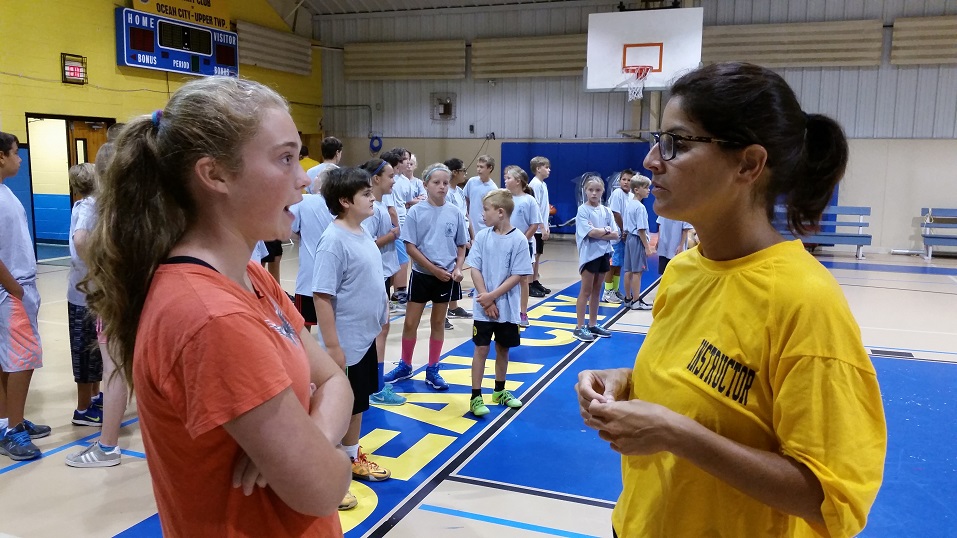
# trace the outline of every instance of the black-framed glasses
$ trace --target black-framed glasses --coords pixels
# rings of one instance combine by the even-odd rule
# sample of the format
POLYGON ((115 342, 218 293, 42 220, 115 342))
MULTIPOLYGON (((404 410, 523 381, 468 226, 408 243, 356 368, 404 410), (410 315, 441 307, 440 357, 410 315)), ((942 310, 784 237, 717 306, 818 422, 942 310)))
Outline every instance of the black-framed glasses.
POLYGON ((744 146, 745 144, 741 142, 721 139, 715 137, 699 136, 688 136, 667 132, 650 132, 659 148, 660 153, 663 161, 669 161, 675 158, 677 153, 677 147, 676 142, 686 141, 723 144, 735 146, 744 146))

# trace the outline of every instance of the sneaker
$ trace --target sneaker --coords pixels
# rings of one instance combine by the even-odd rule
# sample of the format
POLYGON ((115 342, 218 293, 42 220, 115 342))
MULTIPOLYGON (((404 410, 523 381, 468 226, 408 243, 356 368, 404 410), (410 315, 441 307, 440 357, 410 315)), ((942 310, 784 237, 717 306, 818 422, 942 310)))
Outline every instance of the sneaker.
POLYGON ((104 451, 98 441, 78 453, 71 454, 66 457, 66 465, 78 468, 84 468, 107 467, 119 465, 121 462, 121 452, 118 446, 109 451, 104 451))
POLYGON ((366 454, 362 452, 360 446, 357 458, 352 461, 352 473, 354 479, 359 480, 375 482, 385 480, 391 477, 391 472, 381 467, 373 461, 367 459, 366 454))
POLYGON ((399 303, 396 301, 390 301, 389 308, 390 314, 404 314, 406 311, 406 305, 399 303))
POLYGON ((41 425, 35 424, 25 418, 22 423, 24 427, 31 439, 40 439, 49 436, 51 432, 51 428, 46 425, 41 425))
POLYGON ((546 294, 550 294, 552 290, 543 286, 537 279, 530 284, 530 286, 534 286, 539 290, 546 294))
POLYGON ((573 337, 581 341, 586 342, 591 342, 595 340, 595 336, 591 334, 591 333, 587 327, 581 327, 573 330, 573 337))
POLYGON ((530 323, 527 314, 522 313, 521 315, 520 313, 520 321, 519 326, 523 328, 526 328, 530 326, 530 323))
POLYGON ((617 298, 617 293, 612 290, 605 290, 602 295, 601 301, 606 303, 615 304, 620 304, 621 300, 617 298))
POLYGON ((625 298, 625 296, 618 290, 614 290, 614 296, 618 298, 620 302, 623 302, 625 298))
POLYGON ((471 298, 474 297, 475 293, 475 289, 473 288, 471 289, 470 289, 467 295, 467 296, 471 298))
POLYGON ((350 510, 356 507, 358 503, 357 498, 350 492, 352 491, 347 491, 343 499, 338 506, 338 511, 345 511, 350 510))
POLYGON ((652 309, 652 305, 645 303, 639 300, 634 302, 633 306, 631 308, 635 310, 642 310, 646 311, 652 309))
POLYGON ((454 319, 471 319, 474 315, 470 312, 469 312, 462 307, 457 307, 453 309, 449 309, 448 313, 448 317, 454 319))
POLYGON ((382 390, 369 396, 370 403, 375 405, 396 406, 406 403, 407 398, 394 392, 391 384, 385 383, 382 390))
POLYGON ((12 428, 7 428, 0 440, 0 453, 7 456, 16 461, 36 459, 41 456, 41 451, 33 443, 25 425, 25 421, 12 428))
POLYGON ((447 319, 446 317, 444 326, 445 330, 452 330, 454 327, 450 322, 448 318, 447 319))
POLYGON ((405 291, 397 291, 395 294, 397 302, 403 305, 405 305, 408 301, 408 293, 405 291))
POLYGON ((542 290, 536 287, 532 287, 530 284, 529 289, 529 296, 535 298, 543 298, 548 295, 542 290))
POLYGON ((440 368, 440 364, 436 363, 435 365, 428 366, 426 369, 426 382, 433 387, 433 389, 440 391, 448 390, 449 386, 439 373, 440 368))
POLYGON ((392 383, 411 378, 413 375, 413 371, 411 366, 400 360, 395 368, 391 371, 385 374, 383 378, 385 383, 392 383))
POLYGON ((626 297, 622 303, 622 306, 626 308, 627 309, 632 309, 635 302, 633 298, 630 298, 626 297))
POLYGON ((483 397, 481 395, 475 397, 470 400, 470 410, 473 415, 477 417, 486 416, 489 412, 489 408, 485 405, 483 397))
POLYGON ((96 407, 101 410, 103 409, 103 392, 99 392, 98 395, 92 398, 90 404, 91 407, 96 407))
POLYGON ((85 411, 74 411, 72 420, 72 424, 82 426, 102 427, 103 418, 102 413, 102 409, 90 405, 85 411))
POLYGON ((601 327, 596 325, 596 326, 587 327, 589 331, 594 337, 610 338, 612 335, 610 331, 601 327))
POLYGON ((506 406, 510 408, 519 408, 524 404, 520 399, 516 398, 507 390, 497 392, 493 392, 492 395, 493 402, 497 404, 506 406))

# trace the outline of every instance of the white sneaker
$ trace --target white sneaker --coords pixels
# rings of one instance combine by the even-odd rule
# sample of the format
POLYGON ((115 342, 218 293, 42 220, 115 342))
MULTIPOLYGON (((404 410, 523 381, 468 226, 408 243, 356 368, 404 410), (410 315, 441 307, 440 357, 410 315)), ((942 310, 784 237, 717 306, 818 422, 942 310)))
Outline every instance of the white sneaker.
POLYGON ((66 464, 71 467, 84 468, 106 467, 119 465, 121 461, 121 452, 118 446, 109 451, 104 451, 98 441, 94 443, 82 451, 66 456, 66 464))
POLYGON ((620 304, 621 302, 614 290, 605 290, 600 301, 613 304, 620 304))

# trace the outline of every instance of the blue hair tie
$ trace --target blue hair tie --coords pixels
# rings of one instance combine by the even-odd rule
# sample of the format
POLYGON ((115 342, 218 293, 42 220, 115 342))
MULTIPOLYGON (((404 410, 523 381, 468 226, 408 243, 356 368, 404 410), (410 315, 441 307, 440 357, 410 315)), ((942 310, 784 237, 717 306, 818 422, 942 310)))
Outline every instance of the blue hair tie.
POLYGON ((158 127, 161 120, 163 116, 163 110, 155 110, 151 115, 151 121, 154 127, 158 127))
POLYGON ((387 162, 388 161, 383 160, 382 161, 375 171, 373 172, 372 176, 377 176, 382 170, 387 162))

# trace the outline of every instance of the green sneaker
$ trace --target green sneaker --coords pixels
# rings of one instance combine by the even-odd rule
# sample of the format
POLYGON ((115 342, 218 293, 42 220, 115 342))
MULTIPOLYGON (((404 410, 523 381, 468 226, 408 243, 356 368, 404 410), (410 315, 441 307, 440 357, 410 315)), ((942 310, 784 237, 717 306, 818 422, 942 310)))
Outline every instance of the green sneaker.
POLYGON ((493 392, 492 395, 493 402, 500 405, 504 405, 510 408, 518 408, 522 406, 523 402, 517 398, 516 398, 507 390, 497 392, 493 392))
POLYGON ((488 414, 490 409, 485 405, 483 397, 481 395, 475 397, 470 400, 470 410, 473 415, 480 417, 488 414))

